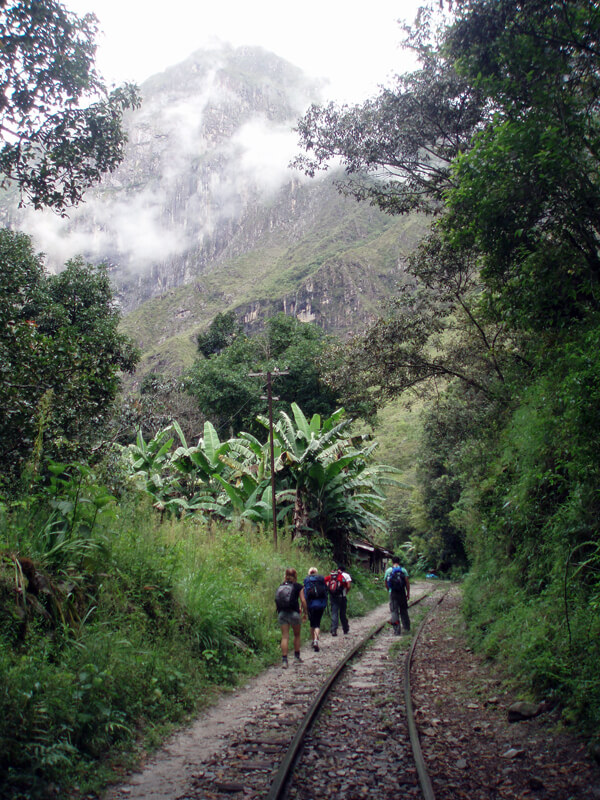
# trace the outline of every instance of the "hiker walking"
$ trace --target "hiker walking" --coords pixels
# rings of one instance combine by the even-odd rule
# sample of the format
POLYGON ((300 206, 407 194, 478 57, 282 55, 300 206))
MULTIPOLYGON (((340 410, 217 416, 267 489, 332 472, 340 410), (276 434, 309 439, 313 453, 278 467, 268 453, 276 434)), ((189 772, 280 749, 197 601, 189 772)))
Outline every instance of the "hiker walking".
POLYGON ((301 619, 307 619, 307 607, 303 585, 297 581, 297 571, 293 568, 286 568, 283 582, 276 591, 275 600, 282 636, 281 640, 282 668, 288 668, 288 657, 289 631, 291 626, 294 637, 294 655, 296 664, 303 662, 300 656, 301 638, 301 619), (300 611, 300 605, 302 609, 302 618, 300 611))
POLYGON ((341 623, 344 635, 349 632, 349 625, 347 617, 347 595, 351 587, 352 580, 350 574, 344 570, 344 564, 337 564, 337 569, 325 576, 325 580, 328 587, 330 604, 331 620, 331 636, 337 636, 338 618, 341 623))
POLYGON ((303 580, 304 590, 308 611, 308 618, 311 630, 311 635, 312 645, 315 652, 319 652, 319 640, 321 619, 324 611, 327 606, 327 600, 328 592, 325 578, 319 574, 316 567, 310 567, 307 577, 303 580))
POLYGON ((386 570, 384 578, 386 586, 389 592, 389 604, 391 615, 391 623, 394 629, 394 635, 401 635, 401 624, 405 631, 410 631, 410 622, 408 612, 408 602, 410 598, 410 585, 408 573, 400 564, 400 558, 397 556, 392 556, 392 565, 386 570))

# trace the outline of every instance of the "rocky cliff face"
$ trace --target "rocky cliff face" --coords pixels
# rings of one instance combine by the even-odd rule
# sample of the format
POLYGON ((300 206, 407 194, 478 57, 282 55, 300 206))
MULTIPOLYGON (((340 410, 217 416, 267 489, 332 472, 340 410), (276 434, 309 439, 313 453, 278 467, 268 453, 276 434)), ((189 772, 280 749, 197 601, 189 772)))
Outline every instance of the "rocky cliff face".
POLYGON ((318 88, 293 66, 260 48, 220 48, 199 52, 142 85, 143 106, 127 118, 129 140, 125 161, 64 221, 48 213, 30 212, 20 219, 20 227, 33 234, 37 245, 57 267, 76 254, 109 265, 119 300, 126 315, 125 328, 138 339, 147 353, 164 349, 172 338, 178 339, 176 362, 189 358, 182 351, 188 352, 196 332, 224 309, 235 308, 250 329, 260 324, 263 317, 280 309, 328 329, 349 332, 363 327, 381 297, 390 290, 404 255, 413 246, 412 226, 338 195, 330 178, 310 181, 287 167, 296 150, 295 123, 311 101, 318 100, 318 88))
POLYGON ((68 232, 72 237, 92 230, 95 238, 86 256, 107 259, 113 267, 113 275, 124 310, 130 310, 148 298, 190 281, 225 258, 235 256, 254 247, 257 241, 289 214, 283 206, 293 207, 293 177, 286 166, 293 149, 292 125, 315 94, 315 87, 304 79, 301 72, 277 57, 256 48, 222 49, 195 54, 185 61, 142 85, 143 106, 127 118, 129 142, 124 162, 73 216, 68 232))

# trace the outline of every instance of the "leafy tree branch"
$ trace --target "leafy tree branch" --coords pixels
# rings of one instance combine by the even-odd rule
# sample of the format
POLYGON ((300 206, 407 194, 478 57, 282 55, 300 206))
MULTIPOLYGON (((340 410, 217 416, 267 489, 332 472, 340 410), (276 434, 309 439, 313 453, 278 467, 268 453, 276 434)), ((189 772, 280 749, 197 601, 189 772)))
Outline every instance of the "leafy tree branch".
POLYGON ((108 90, 94 67, 97 20, 91 13, 79 18, 56 0, 6 0, 0 6, 0 173, 4 189, 12 183, 19 187, 22 203, 31 203, 35 208, 50 207, 62 214, 81 201, 86 190, 119 164, 123 157, 126 138, 122 126, 123 112, 140 104, 136 86, 129 84, 108 90))

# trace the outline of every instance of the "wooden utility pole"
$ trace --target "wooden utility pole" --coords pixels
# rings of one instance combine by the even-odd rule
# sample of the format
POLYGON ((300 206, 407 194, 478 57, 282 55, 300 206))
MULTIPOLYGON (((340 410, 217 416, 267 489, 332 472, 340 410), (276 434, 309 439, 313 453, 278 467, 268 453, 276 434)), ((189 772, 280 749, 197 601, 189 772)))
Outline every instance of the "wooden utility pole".
POLYGON ((272 403, 274 399, 272 395, 272 376, 276 377, 289 374, 287 371, 281 371, 276 370, 265 372, 249 373, 250 377, 266 377, 267 381, 267 394, 268 406, 269 428, 270 452, 271 485, 272 495, 272 504, 273 534, 274 548, 277 549, 277 529, 276 506, 275 483, 274 447, 273 416, 272 403))
POLYGON ((276 507, 275 484, 274 444, 272 397, 272 376, 271 372, 267 372, 267 393, 268 403, 269 425, 270 447, 271 488, 272 490, 272 507, 273 529, 274 548, 277 549, 277 528, 276 507))

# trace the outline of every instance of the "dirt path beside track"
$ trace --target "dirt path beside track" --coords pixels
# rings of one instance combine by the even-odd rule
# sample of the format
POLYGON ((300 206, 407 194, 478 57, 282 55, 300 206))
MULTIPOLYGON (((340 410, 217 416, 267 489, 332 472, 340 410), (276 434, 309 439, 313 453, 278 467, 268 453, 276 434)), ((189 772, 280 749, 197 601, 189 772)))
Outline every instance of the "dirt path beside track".
MULTIPOLYGON (((559 710, 543 706, 535 717, 509 723, 509 708, 521 698, 510 686, 510 678, 473 653, 466 644, 460 612, 460 590, 454 587, 424 628, 412 667, 413 701, 423 753, 432 779, 436 800, 568 800, 600 798, 600 766, 587 756, 585 744, 561 729, 559 710)), ((342 655, 375 626, 388 618, 389 612, 385 603, 363 618, 351 620, 350 635, 333 637, 323 632, 320 653, 314 653, 308 644, 302 648, 303 663, 283 671, 277 664, 219 700, 216 705, 200 715, 192 726, 177 733, 124 784, 110 788, 103 800, 174 800, 197 795, 193 788, 207 771, 218 779, 219 763, 229 759, 232 745, 244 727, 265 717, 279 714, 282 728, 292 721, 285 697, 295 690, 300 693, 322 681, 342 655)), ((360 798, 360 764, 355 775, 347 775, 360 798)), ((433 585, 413 583, 413 597, 431 589, 433 585)), ((249 785, 231 797, 257 797, 249 785)), ((399 659, 398 670, 404 669, 399 659)))
MULTIPOLYGON (((328 674, 341 657, 377 624, 389 616, 386 603, 364 617, 350 619, 350 634, 344 637, 341 632, 334 638, 322 631, 320 653, 315 653, 307 643, 302 648, 303 665, 296 667, 290 657, 290 669, 282 670, 279 664, 269 668, 243 686, 222 697, 215 706, 200 715, 192 725, 172 736, 159 751, 150 758, 141 771, 132 775, 127 783, 110 789, 103 800, 122 800, 126 797, 136 800, 175 800, 186 793, 194 778, 214 755, 227 747, 228 737, 241 729, 260 714, 280 705, 285 715, 283 696, 293 687, 301 688, 307 680, 313 683, 328 674)), ((414 595, 429 588, 425 583, 421 589, 413 588, 414 595)))
MULTIPOLYGON (((460 613, 460 591, 455 587, 424 627, 413 662, 412 675, 413 702, 423 754, 429 770, 436 800, 589 800, 600 797, 600 766, 588 756, 585 743, 562 729, 559 708, 549 708, 547 703, 536 704, 538 715, 510 722, 509 718, 519 717, 513 704, 529 700, 516 690, 510 676, 472 652, 465 642, 464 627, 460 613)), ((534 709, 522 708, 529 713, 534 709)))

